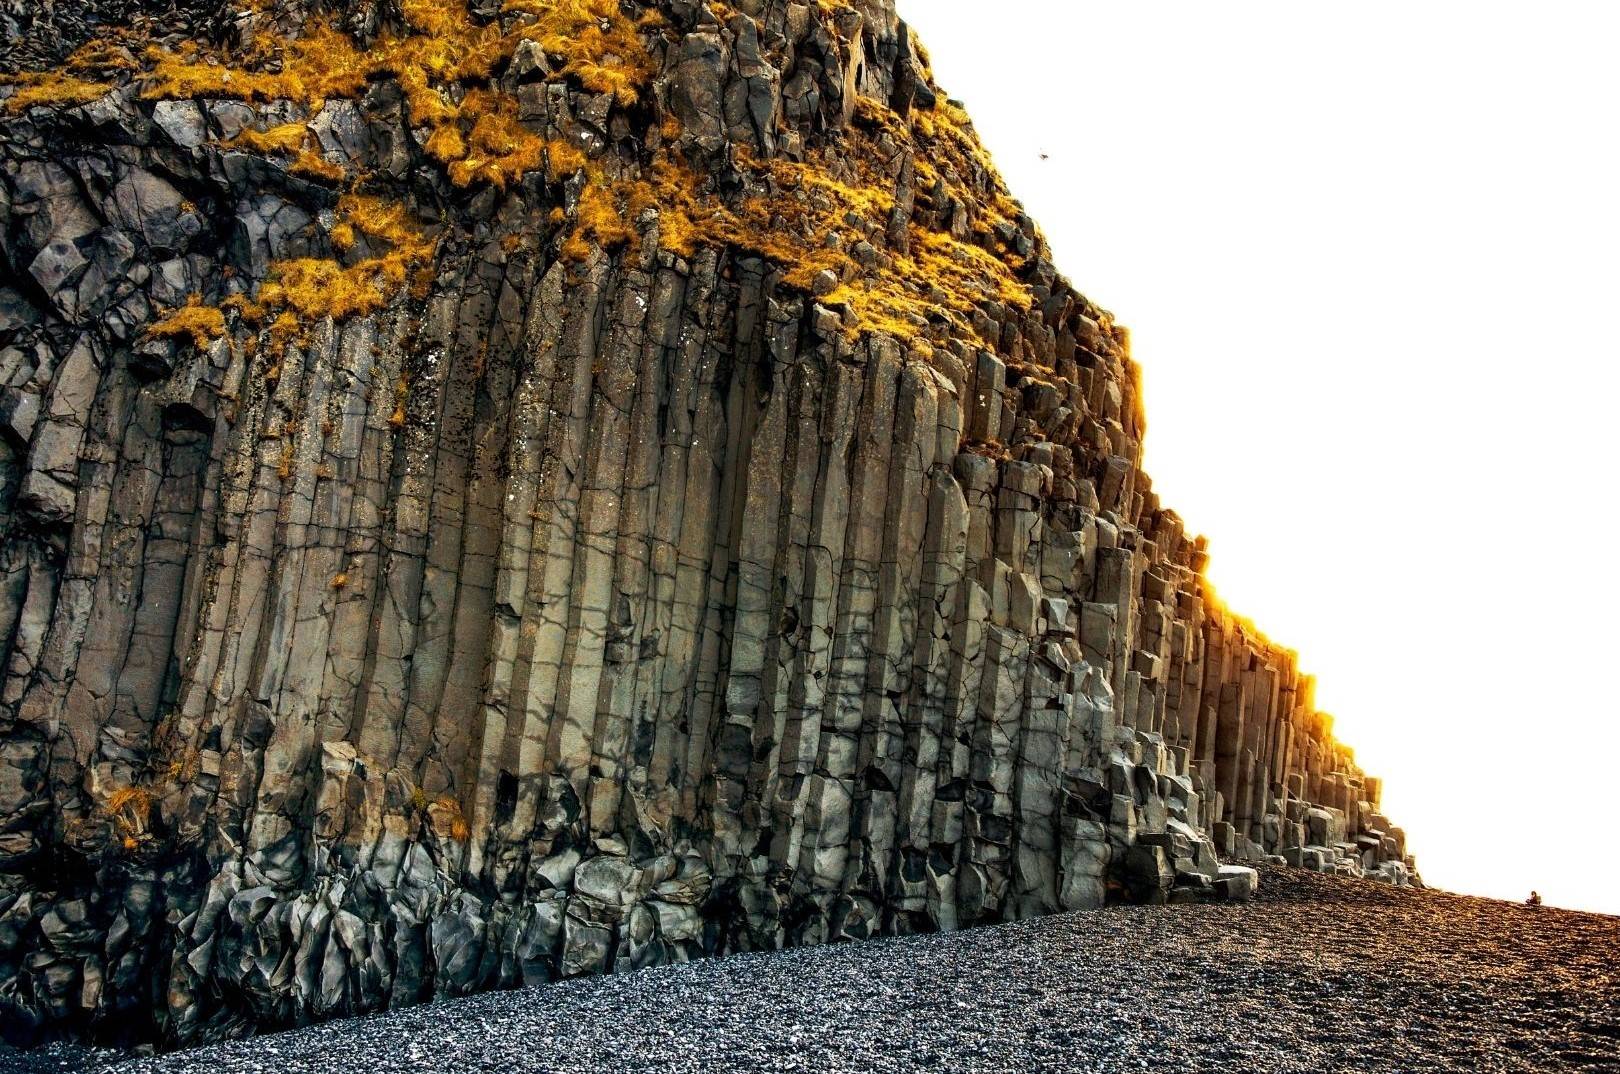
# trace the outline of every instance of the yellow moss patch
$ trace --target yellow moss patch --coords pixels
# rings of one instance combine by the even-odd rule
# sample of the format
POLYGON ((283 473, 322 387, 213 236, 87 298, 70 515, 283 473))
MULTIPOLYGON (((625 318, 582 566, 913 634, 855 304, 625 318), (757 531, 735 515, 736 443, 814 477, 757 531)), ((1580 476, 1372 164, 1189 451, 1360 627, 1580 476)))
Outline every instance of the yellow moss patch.
MULTIPOLYGON (((266 373, 266 380, 273 382, 279 379, 282 360, 288 347, 303 338, 304 329, 299 320, 291 311, 283 310, 274 317, 268 330, 266 352, 273 364, 266 373)), ((256 324, 265 315, 261 307, 250 307, 244 310, 244 320, 256 324), (252 316, 255 309, 259 310, 257 316, 252 316)))
POLYGON ((985 302, 998 301, 1020 310, 1030 308, 1032 296, 1005 257, 978 244, 913 225, 908 228, 910 253, 888 251, 874 270, 855 263, 847 247, 865 237, 863 226, 883 231, 895 207, 895 179, 877 163, 882 156, 867 136, 853 131, 838 160, 823 151, 812 151, 803 162, 780 159, 759 163, 740 153, 740 161, 769 192, 729 207, 701 191, 701 179, 664 153, 654 160, 650 179, 608 180, 592 166, 561 253, 571 261, 584 260, 594 246, 611 251, 636 239, 636 220, 648 207, 658 210, 660 246, 689 257, 700 245, 729 246, 762 256, 780 265, 786 285, 808 292, 827 271, 839 282, 821 301, 853 311, 852 333, 881 332, 905 340, 917 340, 934 322, 945 321, 957 335, 972 336, 974 311, 985 302), (845 237, 838 245, 827 242, 834 233, 845 237))
POLYGON ((324 258, 297 258, 274 263, 269 280, 259 289, 258 302, 265 307, 286 309, 296 313, 303 320, 312 321, 327 317, 340 321, 372 313, 383 307, 405 282, 403 265, 391 257, 366 259, 352 266, 344 266, 336 260, 324 258))
POLYGON ((424 236, 420 228, 403 205, 364 195, 351 194, 340 198, 337 209, 339 220, 372 239, 388 244, 408 260, 427 257, 434 243, 424 236))
POLYGON ((470 837, 470 826, 458 801, 450 795, 440 795, 426 808, 434 829, 440 836, 459 842, 466 842, 470 837))
MULTIPOLYGON (((313 110, 332 97, 353 98, 377 71, 378 56, 358 48, 351 38, 320 20, 309 24, 300 37, 283 42, 280 71, 258 71, 230 65, 219 57, 176 52, 154 46, 145 52, 150 69, 143 77, 142 96, 149 99, 228 98, 265 102, 281 99, 296 101, 313 110)), ((267 52, 272 46, 267 43, 259 47, 267 52)))
MULTIPOLYGON (((730 208, 701 190, 701 179, 663 154, 653 162, 651 179, 607 182, 593 170, 562 252, 573 261, 587 256, 593 243, 609 250, 635 238, 635 218, 648 206, 658 209, 661 246, 688 256, 701 244, 727 245, 766 257, 781 266, 785 284, 808 292, 825 272, 830 272, 839 284, 820 301, 848 307, 854 314, 851 333, 881 332, 906 340, 917 340, 933 322, 944 321, 957 335, 972 336, 976 308, 993 300, 1024 310, 1033 302, 1028 288, 1016 275, 1012 257, 977 243, 914 225, 908 226, 909 252, 884 251, 873 269, 856 263, 848 249, 874 229, 873 243, 880 246, 895 205, 895 181, 873 136, 852 130, 836 156, 813 149, 803 161, 779 159, 761 163, 739 153, 740 163, 753 171, 754 187, 769 191, 730 208)), ((888 134, 910 139, 909 130, 886 110, 882 111, 888 134)), ((1002 219, 998 214, 972 230, 987 235, 1002 219)), ((978 178, 994 184, 994 173, 984 172, 978 178)), ((975 204, 963 189, 963 204, 975 204)))
POLYGON ((435 159, 446 164, 462 160, 467 155, 467 146, 459 128, 455 125, 447 123, 436 128, 425 143, 425 151, 435 159))
MULTIPOLYGON (((461 115, 475 117, 465 140, 456 128, 447 125, 435 132, 434 138, 447 131, 455 133, 453 138, 446 138, 437 157, 447 162, 448 176, 459 186, 467 186, 480 179, 502 188, 529 172, 537 170, 549 159, 561 163, 567 148, 557 144, 557 153, 550 153, 550 144, 517 120, 515 100, 487 91, 475 90, 468 93, 459 110, 461 115), (460 149, 457 159, 452 159, 449 151, 460 149)), ((583 154, 573 149, 567 161, 575 164, 569 174, 583 166, 583 154)), ((428 151, 434 151, 431 138, 428 151)))
POLYGON ((588 257, 592 244, 610 250, 623 245, 636 236, 633 222, 645 206, 652 204, 651 188, 644 184, 632 182, 608 183, 596 181, 588 185, 582 193, 576 211, 574 228, 562 247, 563 255, 570 260, 579 261, 588 257))
POLYGON ((610 93, 622 104, 634 103, 654 75, 653 61, 639 34, 662 17, 632 21, 621 12, 617 0, 509 0, 503 11, 523 17, 505 34, 496 23, 476 23, 462 0, 405 0, 400 6, 410 33, 390 33, 365 49, 323 21, 315 21, 296 39, 263 41, 233 64, 224 57, 153 48, 146 53, 151 69, 144 77, 143 96, 154 99, 226 97, 252 101, 291 100, 314 112, 331 98, 354 98, 371 79, 393 77, 403 89, 414 123, 430 126, 429 153, 447 165, 475 152, 479 158, 461 170, 463 185, 476 175, 503 182, 539 165, 532 144, 514 133, 515 116, 452 99, 452 87, 485 80, 525 41, 533 41, 560 63, 554 77, 573 79, 591 92, 610 93), (278 62, 275 70, 254 69, 273 57, 278 62), (472 137, 455 128, 464 122, 472 128, 472 137), (494 115, 479 131, 481 117, 494 115))
POLYGON ((564 59, 562 74, 576 78, 585 89, 598 93, 611 93, 621 105, 633 104, 654 73, 650 57, 639 38, 638 29, 620 14, 617 0, 510 0, 506 10, 527 10, 540 16, 538 43, 548 54, 564 59))
POLYGON ((200 350, 225 334, 225 321, 223 313, 219 307, 203 305, 199 297, 193 296, 186 305, 173 312, 147 329, 147 335, 156 338, 185 338, 200 350))
POLYGON ((106 814, 110 817, 125 850, 134 850, 147 838, 153 810, 158 798, 156 791, 147 786, 130 786, 114 789, 106 798, 104 806, 106 814))
POLYGON ((224 149, 243 149, 261 153, 277 152, 291 154, 302 149, 311 133, 307 125, 301 122, 289 122, 263 130, 247 129, 221 145, 224 149))
POLYGON ((75 50, 62 64, 63 70, 77 75, 94 74, 112 74, 137 70, 139 65, 133 55, 116 40, 93 40, 75 50))
POLYGON ((7 113, 16 114, 36 106, 70 107, 85 104, 103 97, 115 87, 109 84, 53 72, 23 72, 14 74, 0 75, 0 85, 11 84, 17 88, 3 104, 7 113))
POLYGON ((339 182, 347 175, 341 166, 329 161, 313 150, 305 149, 297 154, 288 169, 292 174, 307 178, 334 183, 339 182))
MULTIPOLYGON (((325 22, 315 21, 295 40, 266 35, 228 61, 193 47, 149 52, 143 92, 149 97, 231 96, 247 100, 287 99, 312 112, 330 98, 357 96, 370 80, 392 78, 404 92, 414 127, 426 128, 425 149, 458 187, 486 183, 503 188, 536 171, 555 182, 584 173, 584 185, 571 216, 553 211, 550 225, 568 228, 561 254, 574 261, 636 241, 638 220, 654 208, 661 247, 689 257, 702 245, 732 246, 777 262, 789 287, 825 291, 829 272, 836 283, 820 300, 849 307, 851 332, 881 331, 906 339, 974 332, 976 308, 989 301, 1028 310, 1032 293, 1018 277, 1021 211, 1006 191, 960 106, 942 99, 903 118, 876 100, 857 100, 856 121, 833 148, 811 148, 803 161, 739 159, 755 196, 727 205, 674 157, 680 125, 666 116, 642 176, 613 176, 575 146, 547 138, 520 120, 517 100, 489 83, 526 41, 551 57, 551 77, 611 96, 623 106, 640 100, 656 71, 642 35, 663 21, 656 11, 632 20, 615 0, 506 0, 501 24, 477 22, 463 0, 402 0, 405 26, 363 48, 325 22), (913 162, 918 202, 954 228, 953 234, 910 224, 899 242, 890 246, 901 153, 913 162), (857 262, 850 250, 864 238, 878 250, 857 262)), ((404 290, 423 295, 433 282, 432 244, 403 209, 349 194, 342 199, 329 237, 338 257, 276 261, 255 296, 236 303, 245 324, 270 324, 271 350, 276 357, 298 335, 284 325, 375 314, 404 290)), ((313 151, 302 123, 243 133, 232 146, 293 157, 288 170, 329 182, 357 181, 313 151)), ((840 2, 817 0, 822 17, 846 9, 840 2)), ((391 424, 404 424, 404 403, 397 399, 391 424)))
POLYGON ((389 419, 390 427, 401 428, 406 423, 406 403, 408 398, 409 384, 406 374, 402 372, 396 380, 394 386, 394 408, 389 419))
POLYGON ((404 206, 352 193, 341 198, 337 207, 338 222, 334 228, 334 245, 351 249, 362 235, 386 250, 348 265, 334 258, 297 258, 272 262, 268 277, 252 300, 237 295, 222 305, 236 311, 244 323, 257 325, 269 320, 270 353, 278 358, 289 344, 302 337, 303 326, 326 317, 339 322, 378 311, 406 287, 413 269, 430 262, 435 243, 420 232, 404 206))
POLYGON ((311 143, 314 134, 305 123, 289 122, 262 131, 249 129, 222 144, 221 148, 242 150, 263 154, 289 154, 292 158, 288 165, 289 172, 306 178, 335 183, 342 181, 347 175, 341 166, 325 159, 311 143))
POLYGON ((914 263, 921 271, 921 277, 939 282, 958 294, 976 290, 986 297, 993 297, 1018 309, 1027 310, 1034 300, 1027 286, 1015 276, 1005 260, 977 245, 960 241, 944 233, 925 230, 912 226, 914 263))
MULTIPOLYGON (((364 237, 372 254, 347 265, 337 258, 296 258, 272 262, 266 279, 253 296, 233 295, 217 306, 204 305, 198 296, 147 331, 154 336, 190 338, 199 347, 226 334, 226 311, 234 313, 241 324, 259 330, 262 336, 249 336, 244 345, 249 354, 261 349, 268 363, 263 378, 272 385, 280 380, 283 359, 289 347, 303 342, 308 328, 326 317, 338 322, 382 310, 424 270, 430 271, 436 241, 424 235, 404 206, 352 193, 339 198, 332 241, 342 251, 351 250, 364 237)), ((286 443, 278 470, 283 480, 291 475, 292 447, 286 443)))
POLYGON ((563 75, 575 77, 586 89, 600 93, 613 93, 620 104, 634 103, 654 74, 652 60, 640 38, 640 31, 662 26, 664 17, 657 11, 649 9, 634 23, 622 13, 618 0, 510 0, 502 7, 505 12, 529 15, 535 20, 516 31, 516 38, 537 41, 548 54, 564 61, 563 75))

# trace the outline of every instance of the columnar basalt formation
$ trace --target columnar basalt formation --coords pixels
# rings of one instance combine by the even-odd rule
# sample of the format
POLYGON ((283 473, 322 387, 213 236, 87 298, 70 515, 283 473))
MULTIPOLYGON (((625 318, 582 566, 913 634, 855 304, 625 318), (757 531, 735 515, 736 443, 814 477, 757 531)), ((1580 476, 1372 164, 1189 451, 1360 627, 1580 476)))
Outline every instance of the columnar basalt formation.
POLYGON ((1267 857, 1406 883, 1412 861, 1293 657, 1222 608, 1203 577, 1205 554, 1141 472, 1142 401, 1125 331, 1064 282, 889 0, 505 0, 223 4, 177 16, 30 24, 0 91, 0 999, 9 1028, 50 1025, 184 1042, 480 989, 736 951, 968 925, 1104 903, 1235 895, 1245 876, 1218 861, 1267 857))

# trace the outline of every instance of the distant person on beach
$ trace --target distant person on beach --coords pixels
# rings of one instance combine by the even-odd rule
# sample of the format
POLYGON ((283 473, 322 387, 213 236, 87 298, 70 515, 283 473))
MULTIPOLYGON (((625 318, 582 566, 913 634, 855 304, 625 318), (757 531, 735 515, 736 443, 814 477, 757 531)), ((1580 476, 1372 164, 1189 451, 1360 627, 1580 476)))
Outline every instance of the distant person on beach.
POLYGON ((1530 895, 1525 901, 1526 905, 1532 907, 1538 907, 1542 905, 1542 901, 1541 897, 1537 891, 1533 890, 1530 895))

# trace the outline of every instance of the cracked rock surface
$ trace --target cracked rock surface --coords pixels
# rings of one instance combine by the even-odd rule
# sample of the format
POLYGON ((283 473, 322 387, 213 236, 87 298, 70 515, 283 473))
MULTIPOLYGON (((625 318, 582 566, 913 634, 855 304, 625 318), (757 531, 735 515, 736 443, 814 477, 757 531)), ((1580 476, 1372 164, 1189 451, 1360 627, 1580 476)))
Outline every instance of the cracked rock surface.
POLYGON ((1274 861, 1408 885, 1416 863, 1290 652, 1223 607, 1204 578, 1205 547, 1158 498, 1141 466, 1144 407, 1126 330, 1067 283, 889 0, 364 0, 166 3, 0 4, 8 48, 0 72, 0 1031, 19 1041, 65 1033, 173 1047, 494 989, 721 955, 986 924, 1111 903, 1242 900, 1253 877, 1230 863, 1274 861))
MULTIPOLYGON (((1620 1021, 1620 918, 1522 906, 1264 866, 1257 900, 1247 905, 1109 908, 955 933, 722 959, 460 1000, 124 1064, 63 1056, 109 1074, 306 1074, 342 1069, 455 1074, 470 1071, 1033 1071, 1252 1070, 1288 1074, 1438 1071, 1614 1071, 1620 1021)), ((38 1074, 54 1067, 38 1056, 38 1074)))

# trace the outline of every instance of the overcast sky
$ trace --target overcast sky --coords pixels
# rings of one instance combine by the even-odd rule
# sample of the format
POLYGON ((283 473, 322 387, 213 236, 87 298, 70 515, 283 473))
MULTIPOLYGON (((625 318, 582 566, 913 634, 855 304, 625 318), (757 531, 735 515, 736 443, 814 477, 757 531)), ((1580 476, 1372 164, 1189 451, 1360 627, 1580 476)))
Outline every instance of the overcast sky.
POLYGON ((897 0, 929 48, 940 84, 965 103, 1013 190, 1046 231, 1060 267, 1080 289, 1130 327, 1147 394, 1147 465, 1165 502, 1212 539, 1211 577, 1225 600, 1295 649, 1360 762, 1386 779, 1385 805, 1409 837, 1428 881, 1454 890, 1522 899, 1534 886, 1553 904, 1620 912, 1620 865, 1611 844, 1620 808, 1620 570, 1615 553, 1620 454, 1620 147, 1613 110, 1620 99, 1620 4, 1380 1, 1355 5, 1171 0, 897 0))

